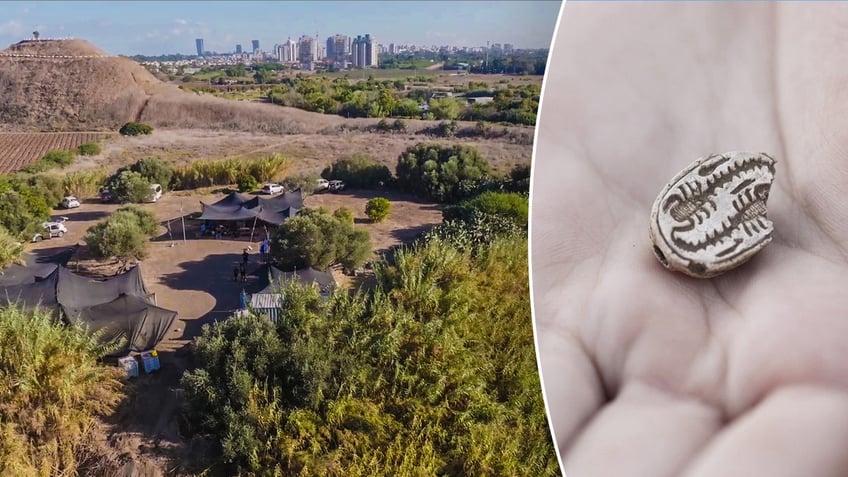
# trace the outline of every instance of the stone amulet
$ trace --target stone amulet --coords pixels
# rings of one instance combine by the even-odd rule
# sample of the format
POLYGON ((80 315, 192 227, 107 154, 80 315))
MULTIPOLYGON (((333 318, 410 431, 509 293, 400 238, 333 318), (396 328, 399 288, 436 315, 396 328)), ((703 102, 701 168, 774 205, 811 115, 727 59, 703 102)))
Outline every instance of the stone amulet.
POLYGON ((651 213, 650 234, 655 255, 666 268, 679 271, 696 278, 708 278, 721 274, 746 262, 772 240, 773 224, 767 217, 766 204, 775 173, 775 160, 765 153, 730 152, 722 154, 714 154, 696 161, 678 174, 662 190, 653 205, 651 213))

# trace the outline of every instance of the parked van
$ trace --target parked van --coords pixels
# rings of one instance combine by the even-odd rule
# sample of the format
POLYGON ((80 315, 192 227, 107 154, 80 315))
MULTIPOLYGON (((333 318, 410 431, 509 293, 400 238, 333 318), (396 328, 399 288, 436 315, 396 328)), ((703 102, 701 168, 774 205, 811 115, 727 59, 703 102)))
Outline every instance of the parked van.
POLYGON ((150 189, 151 187, 151 194, 149 197, 147 202, 157 202, 161 198, 163 193, 162 188, 160 184, 151 184, 150 189))

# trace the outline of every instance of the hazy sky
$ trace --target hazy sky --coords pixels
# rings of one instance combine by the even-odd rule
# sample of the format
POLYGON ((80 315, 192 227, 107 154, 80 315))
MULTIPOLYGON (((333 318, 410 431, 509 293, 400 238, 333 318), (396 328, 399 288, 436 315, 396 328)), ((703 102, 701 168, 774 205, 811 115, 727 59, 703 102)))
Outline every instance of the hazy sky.
POLYGON ((385 1, 294 2, 191 1, 119 2, 94 1, 86 2, 0 2, 0 49, 28 37, 36 30, 44 37, 74 37, 88 40, 107 53, 155 55, 169 53, 195 54, 195 38, 204 37, 206 50, 225 52, 234 50, 234 45, 239 42, 247 52, 252 39, 259 39, 261 49, 268 51, 277 43, 306 34, 325 38, 337 33, 354 36, 369 33, 380 43, 430 45, 484 46, 487 40, 493 43, 512 43, 517 48, 549 48, 560 5, 558 0, 528 1, 385 1))

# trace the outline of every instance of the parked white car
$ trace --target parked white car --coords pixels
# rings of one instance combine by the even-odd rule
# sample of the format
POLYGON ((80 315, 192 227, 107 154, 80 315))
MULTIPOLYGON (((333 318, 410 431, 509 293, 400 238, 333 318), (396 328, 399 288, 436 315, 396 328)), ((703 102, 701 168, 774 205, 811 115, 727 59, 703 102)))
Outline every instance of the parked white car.
POLYGON ((44 239, 49 239, 55 237, 63 237, 68 230, 63 223, 69 219, 66 217, 60 217, 56 220, 43 223, 43 230, 40 232, 35 234, 31 242, 38 242, 44 239))
POLYGON ((67 196, 63 198, 61 203, 61 207, 67 209, 75 208, 80 207, 81 203, 75 196, 67 196))
POLYGON ((151 184, 150 189, 151 187, 151 194, 152 195, 148 196, 147 202, 154 203, 158 201, 162 196, 163 192, 162 188, 160 184, 151 184))
POLYGON ((285 188, 281 185, 276 183, 265 183, 261 191, 266 194, 278 194, 283 192, 285 188))
POLYGON ((343 181, 339 180, 331 180, 328 185, 329 191, 334 192, 342 191, 345 187, 345 183, 343 181))
POLYGON ((327 179, 319 178, 316 182, 315 190, 317 191, 321 191, 326 190, 329 188, 329 182, 327 179))

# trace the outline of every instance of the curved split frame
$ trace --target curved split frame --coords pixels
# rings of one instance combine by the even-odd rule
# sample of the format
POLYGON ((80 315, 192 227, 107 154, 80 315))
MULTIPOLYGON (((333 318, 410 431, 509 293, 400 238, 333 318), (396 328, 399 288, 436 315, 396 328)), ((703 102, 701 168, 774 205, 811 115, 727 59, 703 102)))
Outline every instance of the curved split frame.
POLYGON ((848 49, 848 3, 679 2, 572 2, 562 5, 544 81, 534 151, 531 185, 530 241, 532 302, 537 355, 548 415, 563 470, 570 476, 835 476, 848 474, 842 443, 848 441, 848 366, 843 365, 848 343, 848 173, 844 157, 848 146, 845 109, 848 69, 842 59, 848 49), (774 222, 773 243, 741 267, 706 281, 667 271, 654 257, 648 232, 651 206, 668 179, 694 160, 716 151, 763 151, 776 158, 778 170, 769 200, 768 218, 774 222))

